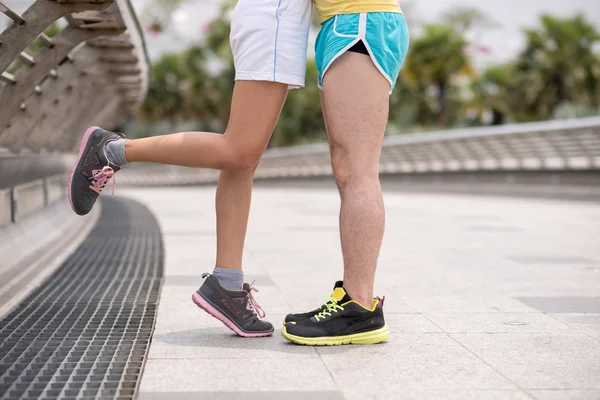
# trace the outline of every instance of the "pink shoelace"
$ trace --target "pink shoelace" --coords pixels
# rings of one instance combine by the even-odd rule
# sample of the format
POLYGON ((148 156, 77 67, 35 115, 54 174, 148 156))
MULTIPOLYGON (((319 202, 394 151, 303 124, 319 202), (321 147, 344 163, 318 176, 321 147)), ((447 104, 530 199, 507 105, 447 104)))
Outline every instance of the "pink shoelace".
POLYGON ((254 291, 258 292, 258 289, 255 288, 252 283, 249 288, 248 292, 249 296, 248 304, 248 308, 253 310, 257 313, 260 318, 265 318, 266 314, 262 308, 258 303, 253 296, 252 291, 254 291))
MULTIPOLYGON (((114 177, 115 173, 113 169, 109 166, 106 166, 101 169, 92 171, 93 176, 89 178, 92 180, 91 184, 89 188, 99 194, 100 194, 102 190, 110 179, 114 177)), ((116 177, 113 183, 113 187, 112 194, 113 198, 116 185, 116 177)))

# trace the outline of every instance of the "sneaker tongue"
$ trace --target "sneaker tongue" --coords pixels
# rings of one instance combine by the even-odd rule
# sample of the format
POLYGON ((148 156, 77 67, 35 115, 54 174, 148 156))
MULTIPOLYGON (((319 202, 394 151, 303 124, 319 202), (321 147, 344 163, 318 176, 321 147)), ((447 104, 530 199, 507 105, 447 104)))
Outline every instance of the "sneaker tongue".
POLYGON ((336 287, 333 292, 331 296, 332 297, 339 303, 344 303, 351 300, 350 296, 346 293, 343 287, 336 287))
POLYGON ((250 290, 250 284, 246 283, 243 283, 242 290, 249 292, 250 290))
POLYGON ((342 288, 343 286, 343 281, 337 281, 334 286, 334 291, 337 288, 342 288))

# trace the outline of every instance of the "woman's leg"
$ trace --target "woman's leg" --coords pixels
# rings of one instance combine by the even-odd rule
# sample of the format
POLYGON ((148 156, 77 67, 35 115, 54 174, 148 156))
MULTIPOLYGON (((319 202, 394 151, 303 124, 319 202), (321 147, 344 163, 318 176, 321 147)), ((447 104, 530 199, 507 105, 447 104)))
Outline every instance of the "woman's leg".
MULTIPOLYGON (((254 337, 271 335, 274 327, 268 322, 256 318, 256 312, 261 313, 260 308, 256 309, 251 295, 240 297, 240 291, 243 287, 248 293, 252 290, 247 284, 243 286, 242 257, 250 206, 253 176, 255 168, 266 146, 276 124, 289 87, 285 84, 259 81, 237 81, 234 90, 230 120, 222 141, 215 140, 215 135, 203 133, 176 134, 167 136, 163 143, 172 154, 164 159, 175 160, 181 155, 183 161, 177 164, 222 169, 216 194, 217 232, 217 259, 213 274, 206 279, 198 291, 192 295, 193 301, 210 314, 219 319, 239 335, 254 337), (206 163, 195 161, 196 157, 211 160, 206 163), (224 162, 219 159, 219 155, 228 159, 224 162), (182 135, 186 144, 182 146, 181 139, 182 135), (186 146, 193 146, 194 151, 186 146)), ((150 144, 144 143, 138 148, 134 141, 132 149, 139 150, 153 161, 157 160, 150 144)))
POLYGON ((216 267, 225 268, 242 269, 242 257, 251 200, 252 185, 255 167, 269 141, 287 94, 287 85, 278 83, 253 81, 237 81, 235 87, 229 124, 224 137, 234 150, 227 152, 236 154, 244 161, 230 162, 237 167, 221 171, 216 196, 217 230, 217 246, 216 267))
POLYGON ((151 162, 190 167, 226 170, 247 170, 255 167, 266 147, 277 121, 289 88, 284 83, 260 81, 236 81, 233 95, 230 119, 225 134, 219 134, 204 132, 187 132, 126 141, 125 146, 125 156, 129 162, 151 162))
POLYGON ((188 132, 127 141, 125 145, 125 154, 128 162, 145 161, 184 166, 221 169, 216 198, 217 228, 217 248, 216 267, 241 270, 243 249, 251 200, 251 194, 254 171, 268 143, 276 124, 287 94, 288 86, 281 83, 261 81, 236 81, 232 101, 230 119, 224 135, 204 132, 188 132))
POLYGON ((215 205, 216 209, 216 218, 217 248, 215 268, 226 268, 242 270, 242 258, 250 207, 254 169, 247 170, 236 170, 222 171, 220 175, 216 193, 215 205))

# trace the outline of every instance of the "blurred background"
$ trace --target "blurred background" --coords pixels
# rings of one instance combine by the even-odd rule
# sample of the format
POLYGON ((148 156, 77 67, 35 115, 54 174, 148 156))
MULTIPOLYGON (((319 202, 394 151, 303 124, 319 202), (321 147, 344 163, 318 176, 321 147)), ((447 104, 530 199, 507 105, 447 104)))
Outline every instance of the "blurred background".
MULTIPOLYGON (((557 1, 517 0, 454 1, 410 0, 401 4, 411 29, 410 52, 391 100, 389 135, 438 129, 589 116, 598 114, 600 105, 600 3, 590 0, 557 1)), ((137 121, 130 129, 141 135, 184 129, 204 129, 222 131, 228 115, 234 72, 228 37, 230 12, 234 2, 177 0, 137 0, 132 2, 138 11, 145 33, 152 65, 148 96, 137 121)), ((272 146, 285 146, 325 140, 316 85, 316 68, 312 59, 314 39, 319 26, 315 23, 309 47, 306 89, 291 92, 272 142, 272 146)))

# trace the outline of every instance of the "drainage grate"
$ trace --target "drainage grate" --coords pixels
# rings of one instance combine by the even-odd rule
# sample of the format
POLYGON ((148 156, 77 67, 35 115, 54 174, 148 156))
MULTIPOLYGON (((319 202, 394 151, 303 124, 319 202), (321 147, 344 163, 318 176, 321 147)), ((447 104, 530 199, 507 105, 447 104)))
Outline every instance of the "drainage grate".
POLYGON ((163 276, 163 245, 159 227, 154 217, 145 207, 131 200, 115 199, 103 204, 102 217, 81 246, 51 277, 16 309, 0 322, 0 399, 131 399, 135 397, 153 330, 158 299, 163 276))

